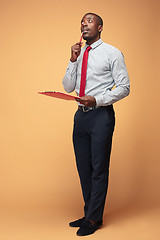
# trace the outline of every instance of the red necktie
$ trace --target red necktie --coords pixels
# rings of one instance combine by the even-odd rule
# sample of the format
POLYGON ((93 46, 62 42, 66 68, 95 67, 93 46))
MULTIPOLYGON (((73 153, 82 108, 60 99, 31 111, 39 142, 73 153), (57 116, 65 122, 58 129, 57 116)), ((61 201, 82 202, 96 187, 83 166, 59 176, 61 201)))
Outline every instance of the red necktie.
POLYGON ((92 47, 88 46, 85 51, 83 57, 82 65, 81 74, 81 78, 80 89, 79 96, 81 97, 85 95, 85 91, 86 79, 87 66, 88 56, 89 51, 91 48, 92 47))

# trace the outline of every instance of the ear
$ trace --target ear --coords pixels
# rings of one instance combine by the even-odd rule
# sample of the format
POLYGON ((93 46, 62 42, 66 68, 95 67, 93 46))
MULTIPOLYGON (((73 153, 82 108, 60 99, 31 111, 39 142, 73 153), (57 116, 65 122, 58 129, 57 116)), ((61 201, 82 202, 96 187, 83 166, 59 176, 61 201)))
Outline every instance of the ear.
POLYGON ((99 33, 101 33, 103 29, 103 26, 101 25, 99 25, 98 28, 99 33))

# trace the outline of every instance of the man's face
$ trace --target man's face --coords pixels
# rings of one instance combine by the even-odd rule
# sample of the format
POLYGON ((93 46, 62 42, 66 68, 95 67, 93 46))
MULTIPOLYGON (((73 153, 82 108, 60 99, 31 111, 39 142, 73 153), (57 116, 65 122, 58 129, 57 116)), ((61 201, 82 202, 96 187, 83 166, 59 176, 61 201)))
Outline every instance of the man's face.
POLYGON ((82 18, 81 23, 81 32, 83 32, 83 39, 88 41, 92 41, 93 42, 99 39, 100 37, 100 33, 102 30, 102 26, 98 24, 98 22, 97 17, 91 14, 87 14, 89 15, 86 15, 82 18))

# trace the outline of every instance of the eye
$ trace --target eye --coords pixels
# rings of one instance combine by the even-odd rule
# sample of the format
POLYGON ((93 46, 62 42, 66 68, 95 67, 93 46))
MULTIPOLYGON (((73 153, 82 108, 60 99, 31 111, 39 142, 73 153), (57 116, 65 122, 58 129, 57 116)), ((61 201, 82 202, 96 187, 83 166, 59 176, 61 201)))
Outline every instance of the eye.
POLYGON ((88 22, 92 22, 91 18, 90 20, 89 18, 88 22))
POLYGON ((84 21, 82 21, 81 23, 83 26, 84 22, 84 21))

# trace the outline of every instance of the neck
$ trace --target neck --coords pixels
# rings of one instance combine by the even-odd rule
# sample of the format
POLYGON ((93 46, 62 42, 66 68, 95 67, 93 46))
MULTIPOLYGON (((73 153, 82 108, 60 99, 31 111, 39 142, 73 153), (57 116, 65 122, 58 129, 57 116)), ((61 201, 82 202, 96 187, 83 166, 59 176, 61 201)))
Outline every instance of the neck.
POLYGON ((85 42, 89 45, 90 45, 99 40, 100 38, 100 36, 98 36, 94 39, 89 39, 85 42))

